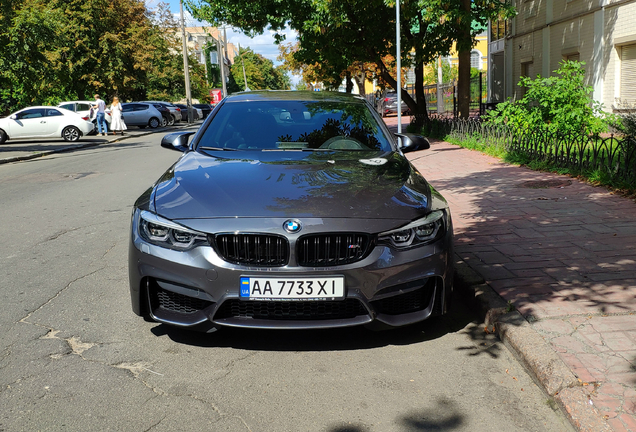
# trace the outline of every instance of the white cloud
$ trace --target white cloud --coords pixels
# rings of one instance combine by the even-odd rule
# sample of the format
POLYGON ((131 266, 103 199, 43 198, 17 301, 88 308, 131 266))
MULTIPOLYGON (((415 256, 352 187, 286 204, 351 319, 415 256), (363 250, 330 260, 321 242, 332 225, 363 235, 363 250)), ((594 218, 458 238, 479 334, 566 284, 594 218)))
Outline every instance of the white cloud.
MULTIPOLYGON (((277 65, 281 63, 277 59, 279 52, 278 45, 275 44, 274 31, 266 31, 261 35, 251 38, 244 34, 238 30, 232 29, 228 29, 227 35, 228 41, 238 46, 251 48, 254 52, 262 55, 266 58, 272 61, 277 65)), ((295 42, 297 36, 296 32, 290 29, 286 29, 283 33, 286 37, 285 42, 283 43, 295 42)))

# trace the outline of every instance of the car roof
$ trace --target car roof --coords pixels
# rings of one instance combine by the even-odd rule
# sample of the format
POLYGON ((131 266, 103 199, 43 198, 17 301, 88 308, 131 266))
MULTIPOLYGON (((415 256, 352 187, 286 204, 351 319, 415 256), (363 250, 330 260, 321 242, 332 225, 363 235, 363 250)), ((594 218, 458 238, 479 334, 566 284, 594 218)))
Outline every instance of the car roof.
POLYGON ((234 102, 245 101, 256 101, 279 100, 300 101, 345 102, 364 103, 365 99, 357 95, 347 94, 348 93, 322 91, 318 92, 307 91, 281 90, 264 90, 260 91, 253 91, 236 93, 227 97, 225 100, 234 102))
POLYGON ((58 106, 30 106, 14 111, 17 112, 22 111, 28 109, 48 109, 53 108, 62 110, 66 112, 74 112, 63 108, 61 108, 58 106))
POLYGON ((63 104, 74 103, 86 103, 93 104, 97 101, 93 100, 75 100, 73 101, 68 101, 60 102, 58 105, 58 106, 63 104))

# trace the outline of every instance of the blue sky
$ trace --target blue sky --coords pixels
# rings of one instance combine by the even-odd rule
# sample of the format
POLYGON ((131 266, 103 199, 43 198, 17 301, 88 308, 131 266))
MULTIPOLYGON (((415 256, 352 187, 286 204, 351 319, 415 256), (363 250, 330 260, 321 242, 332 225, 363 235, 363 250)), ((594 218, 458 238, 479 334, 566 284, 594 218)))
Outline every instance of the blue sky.
MULTIPOLYGON (((270 31, 266 31, 261 35, 252 39, 243 34, 239 30, 228 28, 227 33, 228 42, 235 44, 236 46, 249 47, 256 53, 260 54, 273 61, 275 65, 281 64, 277 60, 278 52, 278 48, 274 43, 274 39, 270 31)), ((160 1, 169 5, 172 12, 179 18, 180 4, 180 0, 145 0, 147 6, 151 9, 157 5, 160 1)), ((186 26, 198 26, 205 25, 208 23, 202 23, 195 20, 188 14, 184 7, 185 22, 186 26)), ((290 30, 286 32, 287 36, 286 41, 291 42, 295 41, 295 33, 290 30)))

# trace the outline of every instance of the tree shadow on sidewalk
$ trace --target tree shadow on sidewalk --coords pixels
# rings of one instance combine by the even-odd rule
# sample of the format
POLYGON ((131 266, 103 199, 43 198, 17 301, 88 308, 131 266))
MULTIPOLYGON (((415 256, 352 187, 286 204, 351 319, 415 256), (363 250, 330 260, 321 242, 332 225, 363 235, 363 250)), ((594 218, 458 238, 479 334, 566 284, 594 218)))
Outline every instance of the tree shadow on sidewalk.
POLYGON ((595 314, 618 314, 636 310, 636 224, 636 204, 627 199, 612 195, 606 190, 555 174, 538 172, 505 164, 476 152, 446 152, 446 148, 460 148, 446 143, 439 143, 431 147, 434 153, 424 157, 426 151, 409 155, 415 166, 449 202, 455 226, 455 252, 498 293, 515 307, 530 321, 546 317, 595 314))

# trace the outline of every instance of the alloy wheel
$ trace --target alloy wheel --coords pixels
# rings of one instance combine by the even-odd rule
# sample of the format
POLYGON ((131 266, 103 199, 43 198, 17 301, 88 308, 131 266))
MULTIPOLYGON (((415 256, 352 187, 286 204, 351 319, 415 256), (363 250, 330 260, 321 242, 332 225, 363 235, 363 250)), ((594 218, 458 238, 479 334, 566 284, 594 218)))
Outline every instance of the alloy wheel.
POLYGON ((73 126, 67 126, 62 132, 62 136, 65 141, 72 142, 78 141, 80 137, 80 133, 79 129, 73 126))

